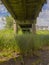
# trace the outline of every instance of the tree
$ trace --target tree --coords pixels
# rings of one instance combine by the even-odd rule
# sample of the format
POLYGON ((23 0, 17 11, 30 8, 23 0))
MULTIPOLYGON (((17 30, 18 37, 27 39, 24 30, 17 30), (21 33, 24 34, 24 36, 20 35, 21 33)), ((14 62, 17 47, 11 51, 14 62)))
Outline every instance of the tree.
POLYGON ((13 29, 13 20, 12 16, 6 16, 6 28, 11 29, 13 29))

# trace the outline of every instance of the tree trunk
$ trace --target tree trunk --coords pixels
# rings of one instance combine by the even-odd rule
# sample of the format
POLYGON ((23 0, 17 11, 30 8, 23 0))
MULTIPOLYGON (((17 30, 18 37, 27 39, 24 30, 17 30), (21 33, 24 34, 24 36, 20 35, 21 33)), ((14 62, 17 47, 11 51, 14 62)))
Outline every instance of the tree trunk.
POLYGON ((32 26, 32 33, 35 34, 36 34, 36 23, 33 23, 32 26))
POLYGON ((18 33, 18 26, 16 20, 14 20, 14 33, 18 33))

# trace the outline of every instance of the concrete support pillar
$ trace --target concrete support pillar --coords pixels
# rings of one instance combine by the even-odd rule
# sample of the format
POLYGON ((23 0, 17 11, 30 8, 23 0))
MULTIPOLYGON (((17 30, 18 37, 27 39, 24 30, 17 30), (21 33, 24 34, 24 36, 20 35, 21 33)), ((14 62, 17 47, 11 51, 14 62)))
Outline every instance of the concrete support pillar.
POLYGON ((35 34, 36 34, 36 23, 33 23, 32 26, 32 33, 35 34))
POLYGON ((18 25, 16 20, 14 20, 14 27, 13 25, 14 29, 14 33, 18 33, 18 25))

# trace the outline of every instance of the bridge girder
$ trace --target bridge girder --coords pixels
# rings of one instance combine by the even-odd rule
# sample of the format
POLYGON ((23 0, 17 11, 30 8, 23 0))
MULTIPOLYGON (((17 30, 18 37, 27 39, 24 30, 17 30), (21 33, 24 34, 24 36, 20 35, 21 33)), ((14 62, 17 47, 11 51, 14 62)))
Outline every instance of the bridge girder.
POLYGON ((14 18, 15 19, 19 20, 19 22, 17 23, 23 23, 23 20, 25 24, 25 20, 29 20, 29 23, 33 23, 33 20, 35 20, 39 14, 40 10, 41 11, 43 4, 47 1, 45 0, 1 0, 6 7, 7 9, 11 14, 14 18), (20 22, 20 21, 21 21, 22 22, 20 22))

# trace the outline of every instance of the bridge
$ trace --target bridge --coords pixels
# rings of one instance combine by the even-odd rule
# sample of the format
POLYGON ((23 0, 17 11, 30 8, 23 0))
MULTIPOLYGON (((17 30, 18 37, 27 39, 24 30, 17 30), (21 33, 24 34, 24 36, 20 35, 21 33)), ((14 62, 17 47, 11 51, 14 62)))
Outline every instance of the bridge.
MULTIPOLYGON (((47 0, 1 0, 7 9, 14 18, 15 19, 14 23, 17 23, 13 25, 20 25, 20 26, 24 32, 26 29, 26 27, 29 31, 32 26, 32 29, 35 33, 35 29, 36 19, 38 17, 40 10, 41 12, 42 7, 46 1, 47 0)), ((17 28, 16 29, 17 31, 17 28)))

